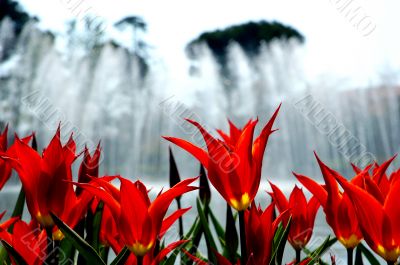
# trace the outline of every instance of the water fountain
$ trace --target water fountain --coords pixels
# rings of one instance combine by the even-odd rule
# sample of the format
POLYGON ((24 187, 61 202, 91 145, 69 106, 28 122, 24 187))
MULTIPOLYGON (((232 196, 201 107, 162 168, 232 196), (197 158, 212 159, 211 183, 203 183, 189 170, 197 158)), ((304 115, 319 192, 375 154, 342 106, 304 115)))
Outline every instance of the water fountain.
MULTIPOLYGON (((209 129, 227 128, 226 117, 242 125, 250 118, 258 117, 261 125, 267 120, 279 103, 284 103, 275 126, 281 129, 270 137, 265 159, 264 181, 268 178, 290 190, 293 183, 292 170, 321 179, 312 151, 314 150, 329 164, 350 177, 351 172, 349 162, 344 154, 350 152, 352 158, 359 156, 364 152, 370 152, 379 162, 398 152, 400 123, 398 98, 400 90, 396 87, 382 85, 368 88, 341 87, 341 84, 322 80, 308 80, 302 70, 302 46, 294 41, 285 42, 275 41, 262 47, 259 56, 251 59, 234 43, 229 49, 229 68, 236 82, 230 84, 219 75, 219 67, 209 49, 203 45, 198 46, 202 55, 195 63, 195 75, 188 72, 175 72, 172 65, 156 64, 151 66, 146 77, 141 76, 139 59, 122 46, 107 41, 89 53, 74 50, 64 53, 57 48, 57 39, 50 33, 39 30, 34 22, 27 23, 18 38, 9 34, 12 23, 5 19, 0 24, 0 77, 0 124, 10 123, 11 128, 23 136, 35 129, 41 144, 48 142, 60 120, 65 138, 73 131, 81 150, 86 143, 93 148, 101 139, 105 154, 102 163, 102 172, 112 174, 117 173, 134 178, 140 177, 156 186, 167 184, 168 158, 168 144, 159 137, 163 135, 172 135, 198 141, 197 133, 182 118, 191 117, 197 119, 209 129), (364 149, 357 146, 352 152, 355 142, 335 138, 325 130, 320 125, 344 128, 364 149), (303 104, 308 95, 312 97, 311 105, 303 104), (329 115, 333 119, 325 120, 318 115, 329 115), (12 53, 5 56, 5 49, 12 49, 12 53)), ((197 175, 198 165, 194 159, 182 151, 176 149, 176 158, 183 177, 197 175)), ((8 191, 15 191, 15 184, 11 183, 8 191)), ((267 189, 267 184, 263 182, 261 189, 267 189)))
MULTIPOLYGON (((264 47, 257 58, 249 59, 238 45, 232 44, 229 50, 229 69, 237 82, 228 84, 231 88, 227 93, 225 80, 218 75, 218 65, 206 46, 201 46, 202 56, 196 63, 196 75, 191 75, 187 72, 175 73, 172 66, 153 65, 144 80, 140 73, 140 65, 137 58, 126 49, 111 42, 105 43, 88 54, 72 51, 67 54, 59 51, 56 39, 51 33, 40 31, 33 22, 27 24, 16 42, 13 53, 1 62, 0 71, 2 123, 8 122, 19 134, 26 134, 33 129, 40 137, 39 142, 45 144, 60 121, 65 128, 64 137, 74 130, 81 148, 86 142, 93 147, 101 138, 106 155, 103 162, 103 172, 118 172, 131 177, 144 176, 154 179, 161 178, 166 172, 167 143, 160 139, 160 135, 178 135, 189 139, 193 131, 181 121, 185 115, 195 115, 210 129, 227 127, 226 117, 241 125, 250 117, 258 117, 262 125, 280 102, 284 103, 276 126, 281 129, 271 139, 266 157, 265 176, 280 180, 289 179, 291 170, 319 176, 312 153, 314 149, 327 161, 348 173, 348 161, 329 140, 329 136, 323 133, 295 105, 307 95, 312 95, 324 110, 328 111, 380 161, 396 152, 399 141, 396 136, 399 129, 397 90, 390 87, 362 88, 349 90, 319 81, 307 80, 302 71, 301 52, 303 47, 295 42, 276 41, 264 47)), ((189 176, 197 166, 185 153, 179 153, 182 164, 191 165, 183 171, 189 176)), ((5 36, 10 23, 5 19, 1 25, 1 36, 5 36)), ((0 47, 8 47, 11 38, 1 38, 0 47)))

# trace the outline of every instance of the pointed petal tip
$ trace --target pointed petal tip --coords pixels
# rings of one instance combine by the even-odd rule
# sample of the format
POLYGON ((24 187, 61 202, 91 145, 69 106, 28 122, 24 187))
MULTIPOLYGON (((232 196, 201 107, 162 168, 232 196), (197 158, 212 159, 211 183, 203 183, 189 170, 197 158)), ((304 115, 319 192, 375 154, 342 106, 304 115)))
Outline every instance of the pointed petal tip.
POLYGON ((292 172, 292 173, 297 179, 305 177, 301 174, 297 173, 293 171, 292 172))
POLYGON ((176 138, 169 136, 161 136, 161 138, 164 138, 162 139, 166 140, 170 142, 172 142, 174 141, 172 140, 176 138))
POLYGON ((316 159, 318 163, 321 168, 326 168, 330 169, 320 158, 315 150, 313 152, 316 159))

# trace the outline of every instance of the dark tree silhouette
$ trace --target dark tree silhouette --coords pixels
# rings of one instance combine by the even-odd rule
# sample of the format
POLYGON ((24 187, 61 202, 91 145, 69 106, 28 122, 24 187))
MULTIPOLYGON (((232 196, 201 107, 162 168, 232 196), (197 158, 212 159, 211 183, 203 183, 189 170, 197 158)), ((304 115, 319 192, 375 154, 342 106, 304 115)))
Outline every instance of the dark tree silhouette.
POLYGON ((128 16, 115 23, 115 26, 120 29, 123 29, 127 27, 127 26, 132 27, 133 39, 133 48, 134 52, 139 53, 142 51, 143 47, 145 47, 146 46, 144 42, 138 37, 138 32, 141 31, 147 31, 147 25, 145 21, 140 17, 136 16, 128 16))
POLYGON ((187 46, 187 52, 190 58, 196 58, 195 48, 198 44, 203 43, 207 44, 220 64, 225 65, 226 63, 226 55, 229 44, 234 41, 240 45, 248 56, 254 56, 258 54, 262 43, 268 44, 275 39, 286 39, 295 38, 301 42, 305 41, 303 35, 293 28, 278 22, 273 22, 262 21, 258 22, 249 22, 244 24, 231 26, 222 30, 217 30, 210 32, 206 32, 190 42, 187 46))
POLYGON ((2 18, 8 17, 15 22, 15 30, 17 34, 21 31, 24 25, 30 18, 29 14, 22 10, 21 6, 16 1, 10 0, 0 0, 0 21, 4 19, 2 18))
POLYGON ((145 59, 149 57, 148 56, 147 50, 149 47, 146 42, 139 37, 139 31, 143 32, 147 31, 147 24, 144 19, 138 16, 129 16, 120 20, 114 24, 115 27, 121 30, 125 29, 130 26, 132 30, 132 39, 133 37, 132 44, 133 52, 138 59, 140 66, 140 73, 143 78, 148 74, 149 67, 145 59))

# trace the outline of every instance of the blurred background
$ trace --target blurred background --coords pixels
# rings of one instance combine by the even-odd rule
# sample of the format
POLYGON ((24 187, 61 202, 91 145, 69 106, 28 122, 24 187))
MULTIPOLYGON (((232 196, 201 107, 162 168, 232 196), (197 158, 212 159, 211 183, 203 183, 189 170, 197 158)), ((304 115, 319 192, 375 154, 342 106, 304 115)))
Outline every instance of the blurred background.
MULTIPOLYGON (((41 148, 46 145, 60 122, 65 140, 73 132, 81 151, 86 144, 93 150, 100 139, 104 152, 101 169, 104 174, 118 174, 135 179, 139 178, 152 185, 166 186, 168 176, 168 144, 160 135, 178 136, 203 145, 201 137, 183 118, 194 118, 212 132, 215 128, 228 129, 228 118, 241 127, 251 118, 259 118, 261 128, 282 101, 282 107, 275 126, 280 130, 271 136, 266 152, 261 190, 267 189, 267 177, 290 191, 294 184, 293 171, 321 179, 313 153, 314 149, 325 162, 347 176, 352 177, 350 162, 362 167, 376 159, 380 163, 399 152, 400 114, 400 38, 398 32, 400 2, 393 0, 326 0, 288 1, 251 0, 239 2, 224 0, 183 1, 127 0, 102 1, 86 0, 0 0, 0 127, 8 125, 21 136, 36 131, 41 148)), ((193 158, 177 148, 173 148, 182 177, 197 175, 199 165, 193 158)), ((12 188, 18 182, 16 178, 8 185, 10 193, 17 190, 12 188)))

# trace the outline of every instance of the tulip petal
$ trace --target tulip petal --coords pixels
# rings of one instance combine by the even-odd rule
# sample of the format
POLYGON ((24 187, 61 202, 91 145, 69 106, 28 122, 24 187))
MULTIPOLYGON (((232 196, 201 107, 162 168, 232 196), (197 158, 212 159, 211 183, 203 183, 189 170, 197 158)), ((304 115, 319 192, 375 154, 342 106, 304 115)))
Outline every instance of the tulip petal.
POLYGON ((161 230, 162 221, 170 204, 176 197, 181 195, 187 192, 198 189, 199 188, 192 186, 188 186, 193 182, 198 179, 197 177, 195 178, 190 178, 182 181, 157 197, 150 206, 148 210, 149 214, 153 220, 154 220, 158 223, 154 223, 155 229, 157 231, 161 230))
POLYGON ((366 243, 376 250, 377 242, 381 242, 383 231, 383 227, 385 216, 386 215, 381 204, 371 195, 364 190, 355 185, 348 182, 342 177, 336 176, 337 179, 354 205, 357 212, 358 219, 363 221, 359 222, 364 234, 369 234, 365 237, 366 243))
POLYGON ((208 168, 208 162, 209 158, 207 152, 201 148, 185 140, 177 138, 163 136, 163 138, 175 144, 185 150, 191 154, 197 159, 199 160, 202 165, 206 168, 208 168))
POLYGON ((319 201, 323 208, 326 208, 326 204, 328 196, 326 189, 325 189, 319 184, 310 178, 306 176, 298 174, 293 172, 294 175, 300 183, 302 183, 319 201))
POLYGON ((289 203, 282 191, 275 185, 271 182, 269 182, 270 185, 272 189, 272 193, 270 193, 280 213, 288 209, 289 207, 289 203))
POLYGON ((400 187, 400 181, 396 181, 392 186, 388 194, 384 203, 384 209, 388 216, 391 221, 391 222, 393 229, 394 237, 396 241, 397 244, 400 245, 400 227, 398 223, 400 219, 400 205, 399 201, 400 187))
POLYGON ((159 238, 162 238, 166 232, 175 222, 178 219, 184 214, 192 208, 190 207, 187 208, 179 209, 169 216, 163 220, 161 228, 159 235, 159 238))

